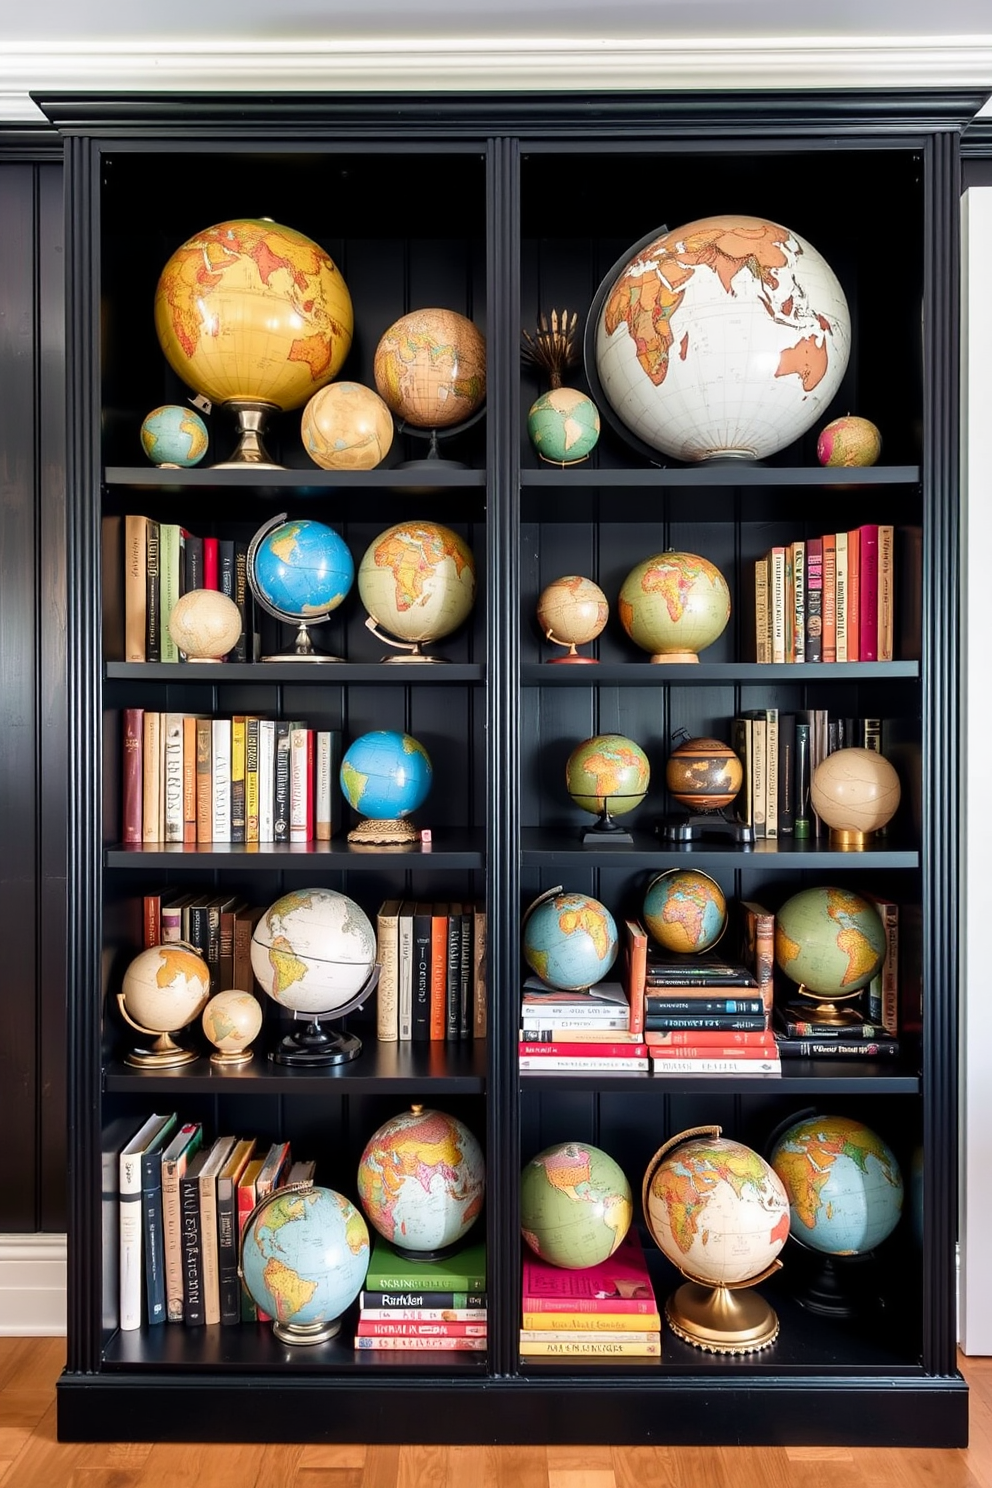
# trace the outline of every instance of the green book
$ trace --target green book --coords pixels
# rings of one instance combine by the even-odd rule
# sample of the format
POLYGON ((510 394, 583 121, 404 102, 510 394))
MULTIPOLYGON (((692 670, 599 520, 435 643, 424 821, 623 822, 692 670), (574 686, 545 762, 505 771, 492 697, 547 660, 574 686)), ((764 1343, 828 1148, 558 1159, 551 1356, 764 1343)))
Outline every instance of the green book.
POLYGON ((446 1259, 430 1261, 401 1256, 385 1239, 377 1236, 374 1241, 371 1259, 364 1285, 367 1289, 383 1291, 404 1290, 419 1292, 463 1291, 481 1292, 486 1290, 486 1260, 484 1239, 468 1244, 446 1259))

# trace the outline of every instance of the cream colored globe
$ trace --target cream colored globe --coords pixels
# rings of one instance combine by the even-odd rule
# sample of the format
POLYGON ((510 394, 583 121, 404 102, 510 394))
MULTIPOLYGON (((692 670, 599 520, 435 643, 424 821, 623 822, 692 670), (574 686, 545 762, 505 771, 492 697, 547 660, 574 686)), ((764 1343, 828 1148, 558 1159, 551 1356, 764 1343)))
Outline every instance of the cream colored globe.
POLYGON ((326 252, 303 233, 261 218, 225 221, 195 234, 175 251, 161 272, 154 303, 155 326, 163 352, 175 372, 194 390, 217 402, 264 403, 285 411, 299 406, 338 372, 350 348, 353 334, 353 305, 342 275, 326 252))
POLYGON ((308 402, 302 415, 301 429, 304 446, 311 459, 322 469, 351 471, 370 470, 378 466, 388 453, 393 441, 394 425, 390 411, 378 394, 361 384, 343 381, 333 383, 319 390, 308 402))
POLYGON ((425 643, 449 634, 466 620, 475 599, 475 562, 467 543, 454 531, 436 522, 402 522, 381 533, 368 548, 359 566, 358 587, 363 604, 374 622, 402 642, 425 643))
POLYGON ((486 389, 486 350, 484 338, 472 321, 455 311, 439 308, 427 308, 404 315, 383 333, 374 356, 374 379, 379 393, 396 416, 414 427, 429 429, 450 428, 470 418, 483 405, 486 389))
POLYGON ((169 634, 181 652, 191 661, 219 662, 232 650, 241 635, 242 627, 240 611, 232 599, 218 591, 210 589, 190 590, 181 596, 173 608, 168 621, 169 634))
POLYGON ((168 1067, 190 1062, 197 1057, 195 1053, 181 1048, 172 1041, 172 1034, 188 1026, 201 1014, 210 996, 209 968, 195 949, 182 943, 169 943, 146 949, 132 961, 125 972, 117 1001, 122 1018, 136 1031, 155 1037, 152 1046, 132 1048, 125 1055, 125 1062, 138 1067, 168 1067))
POLYGON ((211 1056, 212 1061, 218 1063, 244 1062, 251 1057, 251 1045, 261 1029, 263 1018, 262 1008, 258 1000, 250 993, 236 989, 227 989, 210 999, 203 1011, 202 1026, 205 1036, 214 1046, 219 1057, 211 1056))
POLYGON ((876 751, 858 747, 839 749, 829 755, 816 767, 811 782, 811 803, 816 814, 831 828, 834 845, 861 847, 867 835, 881 830, 892 818, 900 804, 901 790, 899 778, 892 764, 876 751))
POLYGON ((537 607, 537 618, 542 631, 548 641, 570 647, 573 654, 576 646, 592 641, 602 632, 608 620, 609 606, 603 590, 591 580, 582 576, 568 575, 554 580, 541 592, 537 607))

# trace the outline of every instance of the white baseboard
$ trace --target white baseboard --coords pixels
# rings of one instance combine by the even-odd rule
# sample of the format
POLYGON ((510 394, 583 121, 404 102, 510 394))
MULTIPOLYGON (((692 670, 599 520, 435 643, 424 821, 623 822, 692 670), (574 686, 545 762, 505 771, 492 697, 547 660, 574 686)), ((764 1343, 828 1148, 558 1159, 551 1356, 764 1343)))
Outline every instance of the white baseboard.
POLYGON ((62 1336, 66 1330, 66 1236, 62 1234, 0 1234, 0 1336, 62 1336))

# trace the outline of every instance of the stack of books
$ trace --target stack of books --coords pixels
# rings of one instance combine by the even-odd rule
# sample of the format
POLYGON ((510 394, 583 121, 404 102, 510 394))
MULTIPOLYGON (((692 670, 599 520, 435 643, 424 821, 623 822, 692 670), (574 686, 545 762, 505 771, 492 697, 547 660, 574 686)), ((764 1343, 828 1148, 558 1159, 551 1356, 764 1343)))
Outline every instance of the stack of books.
POLYGON ((360 1350, 409 1351, 413 1350, 485 1352, 487 1344, 486 1256, 484 1239, 468 1243, 447 1260, 425 1261, 402 1256, 382 1236, 376 1237, 360 1303, 359 1320, 353 1345, 360 1350))
POLYGON ((644 1035, 654 1075, 723 1074, 764 1076, 781 1074, 780 1057, 770 1023, 768 994, 756 975, 743 963, 725 961, 712 952, 695 957, 675 957, 649 946, 646 968, 644 998, 644 1035))
POLYGON ((582 1270, 566 1270, 549 1264, 528 1251, 524 1255, 522 1285, 522 1323, 519 1352, 525 1356, 661 1357, 660 1314, 638 1235, 632 1229, 609 1260, 582 1270))
POLYGON ((588 992, 564 992, 551 989, 537 977, 528 977, 523 986, 519 1046, 519 1066, 523 1072, 574 1073, 646 1073, 650 1067, 647 1047, 641 1034, 631 1030, 631 1011, 626 989, 619 982, 601 981, 588 992))

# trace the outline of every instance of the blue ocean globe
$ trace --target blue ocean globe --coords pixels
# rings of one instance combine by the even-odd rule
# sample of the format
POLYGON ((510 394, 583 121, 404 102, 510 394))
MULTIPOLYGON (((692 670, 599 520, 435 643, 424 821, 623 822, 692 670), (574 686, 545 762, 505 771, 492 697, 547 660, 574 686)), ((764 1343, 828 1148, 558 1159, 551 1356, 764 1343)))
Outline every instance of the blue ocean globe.
POLYGON ((777 1138, 769 1160, 782 1181, 789 1196, 792 1234, 810 1248, 825 1254, 837 1256, 861 1255, 877 1246, 893 1232, 903 1211, 904 1185, 899 1165, 887 1142, 863 1123, 847 1116, 819 1115, 798 1120, 777 1138))
POLYGON ((206 454, 209 443, 208 431, 204 421, 194 409, 179 405, 163 405, 152 410, 143 420, 140 431, 140 440, 144 454, 157 466, 187 468, 195 466, 206 454))
POLYGON ((613 966, 618 950, 618 935, 615 920, 604 904, 585 894, 558 892, 537 902, 525 919, 523 938, 523 956, 529 968, 552 989, 567 991, 585 991, 604 978, 613 966))
POLYGON ((312 1344, 334 1336, 339 1331, 341 1314, 354 1302, 365 1280, 370 1256, 369 1232, 362 1214, 344 1196, 329 1188, 314 1185, 306 1188, 277 1189, 253 1210, 242 1237, 241 1266, 244 1285, 258 1308, 273 1317, 273 1331, 282 1342, 312 1344))
POLYGON ((346 800, 361 815, 371 819, 385 821, 403 819, 415 812, 428 796, 432 782, 432 765, 426 750, 420 742, 408 734, 390 730, 374 730, 360 736, 350 745, 343 758, 340 770, 340 784, 346 800))
POLYGON ((355 571, 351 553, 341 536, 330 527, 316 520, 305 519, 282 522, 256 539, 251 557, 251 586, 267 606, 284 619, 300 622, 320 621, 340 605, 352 587, 355 571))

